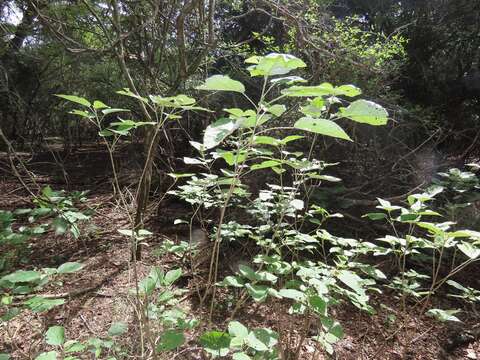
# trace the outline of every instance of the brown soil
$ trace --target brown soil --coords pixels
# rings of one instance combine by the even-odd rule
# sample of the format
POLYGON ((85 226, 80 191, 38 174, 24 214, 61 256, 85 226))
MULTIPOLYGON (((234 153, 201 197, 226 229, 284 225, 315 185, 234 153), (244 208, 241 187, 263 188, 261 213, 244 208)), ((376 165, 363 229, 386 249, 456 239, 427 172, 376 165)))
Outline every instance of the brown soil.
MULTIPOLYGON (((0 324, 0 353, 10 353, 13 359, 34 359, 39 353, 52 350, 43 340, 43 334, 50 325, 64 325, 68 340, 105 336, 112 322, 123 321, 129 325, 128 333, 121 336, 121 345, 131 353, 138 353, 140 341, 134 319, 133 305, 134 299, 129 290, 135 288, 133 265, 129 260, 129 243, 116 231, 127 224, 127 220, 116 204, 107 181, 109 174, 104 153, 93 147, 82 149, 70 159, 65 169, 69 176, 70 189, 90 189, 87 206, 96 210, 88 233, 79 240, 68 237, 57 237, 50 232, 37 239, 32 245, 28 268, 57 266, 68 261, 76 261, 84 263, 86 267, 74 276, 65 276, 60 285, 46 287, 42 293, 51 294, 68 293, 65 304, 42 314, 26 312, 7 323, 0 324)), ((307 340, 302 348, 300 359, 346 359, 405 359, 480 359, 480 340, 460 345, 452 351, 447 351, 449 342, 464 329, 472 328, 476 321, 467 313, 462 313, 465 324, 457 328, 443 325, 424 315, 410 314, 408 320, 397 314, 397 323, 391 321, 392 309, 400 309, 399 301, 387 292, 380 295, 372 296, 372 304, 379 312, 372 317, 345 303, 336 307, 334 316, 344 326, 345 336, 335 347, 335 356, 330 357, 316 348, 316 343, 307 340), (404 344, 410 342, 409 353, 403 354, 404 344), (396 333, 400 322, 405 324, 405 330, 396 333)), ((304 320, 287 314, 288 304, 277 301, 270 301, 264 304, 247 303, 235 318, 249 327, 269 327, 279 332, 286 347, 293 351, 304 320)), ((149 226, 157 234, 148 240, 144 258, 134 266, 140 279, 146 276, 152 266, 160 266, 166 269, 175 266, 172 257, 157 258, 152 251, 167 237, 174 240, 183 235, 157 217, 152 215, 149 226)), ((11 209, 28 206, 30 202, 24 189, 11 173, 5 156, 0 156, 0 209, 11 209)), ((45 153, 40 165, 32 164, 31 168, 37 176, 36 180, 43 185, 49 184, 58 189, 65 185, 58 168, 45 153)), ((208 325, 202 321, 200 326, 188 334, 186 344, 176 353, 166 355, 161 359, 206 359, 195 340, 208 325)), ((181 304, 197 319, 207 319, 208 309, 199 307, 195 289, 198 279, 187 276, 184 281, 188 292, 181 304)), ((222 290, 219 294, 211 328, 225 329, 231 309, 230 299, 232 294, 222 290)), ((444 297, 433 300, 441 303, 447 301, 444 297)), ((477 275, 471 272, 474 282, 477 275)))

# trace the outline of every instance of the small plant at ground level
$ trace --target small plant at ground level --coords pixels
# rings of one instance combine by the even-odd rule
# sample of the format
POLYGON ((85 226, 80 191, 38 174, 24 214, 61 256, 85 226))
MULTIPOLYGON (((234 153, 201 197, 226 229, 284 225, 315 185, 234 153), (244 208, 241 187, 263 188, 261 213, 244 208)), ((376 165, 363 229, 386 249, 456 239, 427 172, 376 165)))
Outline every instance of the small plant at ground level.
POLYGON ((250 331, 238 321, 231 321, 228 325, 228 332, 216 331, 209 331, 200 336, 199 341, 204 351, 210 354, 212 358, 221 357, 231 355, 233 360, 248 360, 252 359, 273 360, 279 359, 277 347, 278 341, 278 334, 270 329, 264 328, 257 329, 250 331))
POLYGON ((112 360, 124 355, 121 348, 115 344, 115 338, 124 334, 127 330, 127 324, 120 322, 112 324, 108 331, 108 336, 105 338, 90 338, 82 342, 75 340, 67 340, 65 336, 65 329, 61 326, 53 326, 48 329, 45 335, 45 342, 49 345, 54 346, 56 350, 39 354, 34 360, 57 360, 59 357, 65 360, 79 360, 81 354, 92 353, 95 359, 105 358, 112 360))
POLYGON ((40 195, 34 197, 33 202, 36 208, 21 208, 10 211, 0 210, 0 249, 4 249, 0 255, 0 274, 5 272, 15 264, 20 261, 24 260, 29 254, 30 241, 33 239, 50 231, 54 231, 55 235, 62 235, 69 233, 76 239, 80 237, 81 233, 80 226, 90 219, 90 210, 80 210, 77 206, 85 202, 85 198, 86 192, 75 192, 67 193, 63 191, 54 191, 50 186, 43 188, 40 195), (18 220, 28 224, 17 225, 18 220))

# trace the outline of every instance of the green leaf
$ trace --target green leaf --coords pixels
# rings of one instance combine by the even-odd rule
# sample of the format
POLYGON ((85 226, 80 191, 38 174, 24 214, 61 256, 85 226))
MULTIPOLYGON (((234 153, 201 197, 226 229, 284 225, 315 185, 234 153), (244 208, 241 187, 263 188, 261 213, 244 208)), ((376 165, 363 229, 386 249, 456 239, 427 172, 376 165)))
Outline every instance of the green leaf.
POLYGON ((297 301, 301 301, 305 299, 305 294, 302 292, 298 290, 292 289, 280 289, 279 294, 281 296, 284 298, 293 299, 291 300, 297 301))
POLYGON ((89 112, 76 109, 73 110, 68 113, 70 114, 77 115, 82 117, 90 119, 90 118, 94 118, 94 115, 90 114, 89 112))
POLYGON ((29 271, 19 270, 15 272, 5 276, 0 279, 0 282, 7 281, 14 283, 30 282, 39 280, 41 276, 42 275, 38 272, 34 271, 29 271))
POLYGON ((363 294, 364 290, 362 286, 362 282, 363 280, 356 274, 350 271, 346 270, 341 270, 337 276, 338 279, 357 293, 359 294, 363 294))
POLYGON ((57 272, 60 274, 64 274, 76 272, 82 269, 84 266, 83 264, 76 262, 68 262, 61 265, 57 268, 57 272))
POLYGON ((461 312, 461 310, 455 309, 450 310, 434 309, 429 309, 431 310, 427 311, 427 315, 433 317, 439 321, 442 322, 452 321, 453 322, 462 322, 454 315, 460 312, 461 312))
POLYGON ((230 286, 240 288, 244 286, 244 283, 241 277, 237 276, 228 276, 224 278, 224 279, 221 283, 221 285, 226 286, 230 286))
POLYGON ((9 321, 21 313, 21 310, 18 308, 12 307, 7 310, 7 311, 0 319, 5 322, 9 321))
POLYGON ((110 108, 102 110, 102 113, 105 115, 107 115, 120 112, 129 112, 131 111, 127 109, 117 108, 110 108))
POLYGON ((258 329, 251 331, 246 339, 247 345, 257 351, 267 351, 272 350, 274 346, 278 343, 278 335, 270 329, 258 329))
POLYGON ((325 96, 334 95, 335 91, 333 85, 329 83, 325 83, 315 86, 292 86, 283 90, 282 89, 282 94, 292 97, 318 97, 325 96))
POLYGON ((290 85, 298 82, 302 83, 306 83, 308 81, 298 76, 286 76, 288 77, 283 77, 271 79, 270 82, 274 84, 285 84, 290 85))
POLYGON ((85 345, 75 340, 70 340, 66 342, 65 341, 64 348, 65 352, 68 353, 72 353, 79 352, 83 351, 86 347, 85 345))
POLYGON ((106 129, 99 131, 98 134, 103 137, 106 137, 113 136, 113 132, 107 129, 106 129))
POLYGON ((286 110, 286 105, 276 104, 275 105, 269 106, 266 110, 277 117, 281 116, 286 110))
POLYGON ((47 331, 45 336, 46 342, 47 344, 57 346, 61 346, 65 341, 65 331, 64 327, 60 326, 51 326, 47 331))
POLYGON ((55 96, 66 100, 72 102, 88 107, 92 106, 91 105, 91 103, 87 100, 84 98, 72 95, 55 94, 55 96))
POLYGON ((317 295, 314 295, 308 298, 311 307, 314 311, 322 316, 326 316, 327 305, 326 301, 321 298, 321 297, 317 295))
POLYGON ((228 325, 228 331, 231 336, 242 339, 246 338, 248 334, 248 330, 244 325, 237 321, 231 321, 228 325))
POLYGON ((373 102, 365 100, 358 100, 353 102, 346 108, 340 108, 340 114, 344 117, 348 118, 352 120, 360 123, 364 123, 377 126, 386 124, 388 120, 388 114, 386 110, 381 106, 373 102))
POLYGON ((265 285, 253 285, 249 283, 248 282, 245 286, 250 296, 257 302, 262 302, 267 298, 268 294, 269 287, 265 285))
POLYGON ((318 119, 310 117, 303 117, 297 121, 294 126, 296 128, 328 136, 347 140, 352 142, 352 140, 344 130, 338 125, 334 122, 329 120, 323 119, 318 119))
POLYGON ((251 76, 268 76, 283 75, 288 73, 293 70, 299 68, 303 68, 307 65, 300 59, 290 54, 285 54, 271 53, 265 56, 254 56, 249 58, 244 62, 248 63, 255 64, 247 68, 250 72, 251 76))
POLYGON ((476 247, 470 243, 468 242, 463 242, 457 245, 457 246, 460 251, 472 260, 478 258, 480 255, 480 247, 476 247))
POLYGON ((225 356, 229 353, 230 342, 231 338, 230 335, 224 332, 214 331, 210 331, 204 334, 199 338, 200 343, 204 349, 206 351, 214 356, 225 356))
POLYGON ((108 331, 108 336, 112 337, 119 336, 123 334, 127 331, 128 327, 126 323, 122 322, 115 322, 113 323, 112 323, 108 331))
POLYGON ((172 284, 179 278, 182 276, 182 269, 180 268, 172 270, 171 270, 166 273, 164 278, 163 283, 164 285, 168 286, 172 284))
POLYGON ((335 93, 336 96, 342 95, 350 97, 354 97, 359 95, 363 92, 359 88, 353 85, 342 85, 334 89, 335 93))
POLYGON ((369 213, 362 216, 363 217, 367 217, 371 220, 377 220, 386 219, 387 217, 388 216, 384 213, 369 213))
POLYGON ((35 296, 24 303, 26 306, 34 312, 42 312, 47 311, 57 306, 64 304, 65 300, 63 299, 49 299, 38 296, 35 296))
POLYGON ((58 355, 56 351, 51 351, 49 352, 45 352, 40 354, 40 355, 35 358, 35 360, 56 360, 58 355))
POLYGON ((95 100, 93 104, 93 108, 97 110, 99 109, 103 109, 108 108, 110 107, 106 105, 106 104, 101 101, 97 100, 95 100))
POLYGON ((55 230, 55 234, 57 235, 61 235, 65 233, 68 230, 69 224, 66 220, 60 217, 56 217, 52 222, 52 225, 55 230))
POLYGON ((229 91, 243 93, 245 92, 245 87, 241 82, 234 80, 227 76, 223 75, 214 75, 206 79, 205 83, 196 88, 200 90, 221 91, 229 91))
POLYGON ((185 342, 185 338, 183 332, 182 332, 175 330, 167 330, 161 335, 160 340, 156 348, 158 352, 164 351, 168 351, 173 350, 179 347, 185 342))
POLYGON ((9 354, 1 353, 0 354, 0 360, 8 360, 10 359, 10 355, 9 354))
POLYGON ((280 144, 281 144, 281 140, 268 136, 255 136, 254 139, 254 143, 260 145, 271 145, 276 146, 280 144))
POLYGON ((216 121, 210 125, 206 128, 203 140, 203 144, 205 149, 209 149, 213 148, 219 144, 229 135, 235 131, 239 127, 238 123, 230 119, 226 118, 221 118, 216 121))
POLYGON ((270 168, 281 165, 281 162, 274 160, 266 160, 259 164, 255 164, 250 167, 252 171, 253 170, 258 170, 263 169, 270 168))

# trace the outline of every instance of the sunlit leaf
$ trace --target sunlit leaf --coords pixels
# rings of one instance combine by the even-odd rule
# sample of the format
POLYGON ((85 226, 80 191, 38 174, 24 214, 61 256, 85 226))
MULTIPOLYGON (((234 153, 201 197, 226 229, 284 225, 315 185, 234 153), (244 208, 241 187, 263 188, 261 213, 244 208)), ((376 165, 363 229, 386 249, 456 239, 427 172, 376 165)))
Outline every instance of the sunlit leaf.
POLYGON ((296 128, 323 135, 342 139, 352 141, 352 139, 348 135, 339 125, 332 121, 324 119, 319 119, 308 117, 303 117, 294 124, 296 128))
POLYGON ((385 125, 388 120, 388 114, 386 110, 381 106, 373 102, 365 100, 358 100, 351 103, 348 107, 344 108, 340 108, 340 115, 347 118, 360 123, 364 123, 372 125, 385 125))
POLYGON ((243 93, 245 92, 245 87, 241 82, 234 80, 229 77, 225 75, 214 75, 206 79, 205 83, 196 88, 200 90, 221 91, 229 91, 243 93))

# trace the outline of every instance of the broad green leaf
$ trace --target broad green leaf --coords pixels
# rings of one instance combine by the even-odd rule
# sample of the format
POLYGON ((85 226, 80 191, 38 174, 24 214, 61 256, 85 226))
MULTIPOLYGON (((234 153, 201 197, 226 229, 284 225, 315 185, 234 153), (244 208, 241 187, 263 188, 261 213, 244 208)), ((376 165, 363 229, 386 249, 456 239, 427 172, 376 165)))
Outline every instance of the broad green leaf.
POLYGON ((230 335, 224 332, 216 331, 210 331, 205 333, 200 337, 199 341, 202 346, 204 350, 213 355, 214 357, 219 356, 225 356, 229 353, 230 342, 231 338, 230 335))
POLYGON ((66 100, 72 102, 88 107, 92 106, 91 105, 91 104, 87 99, 80 97, 72 95, 70 95, 56 94, 55 96, 66 100))
POLYGON ((234 118, 247 117, 256 116, 256 111, 252 110, 253 109, 244 110, 237 108, 226 108, 225 111, 226 112, 230 114, 230 117, 234 118))
POLYGON ((64 348, 65 352, 68 353, 72 353, 79 352, 83 351, 86 347, 85 345, 75 340, 70 340, 66 342, 65 341, 64 348))
POLYGON ((228 165, 232 166, 236 164, 240 164, 244 162, 246 160, 248 153, 244 151, 237 152, 229 151, 218 150, 217 153, 226 161, 228 165))
POLYGON ((363 280, 356 274, 351 271, 347 270, 341 270, 337 276, 338 279, 357 293, 359 294, 363 294, 364 290, 362 286, 362 282, 363 280))
POLYGON ((245 286, 250 296, 257 302, 262 302, 267 298, 268 294, 269 287, 265 285, 253 285, 249 283, 245 284, 245 286))
POLYGON ((315 86, 292 86, 283 90, 282 89, 282 94, 292 97, 318 97, 325 96, 334 95, 335 91, 333 85, 329 83, 325 83, 315 86))
POLYGON ((50 345, 59 346, 63 345, 65 341, 65 331, 64 327, 60 326, 51 326, 47 331, 45 337, 46 343, 50 345))
POLYGON ((181 346, 185 341, 185 337, 183 333, 183 332, 175 330, 167 330, 161 335, 160 340, 156 348, 158 352, 164 351, 168 351, 173 350, 181 346))
POLYGON ((106 137, 113 136, 113 132, 107 129, 106 129, 99 131, 99 133, 98 134, 103 137, 106 137))
POLYGON ((351 103, 348 107, 344 108, 340 108, 340 115, 347 118, 360 123, 364 123, 372 125, 385 125, 388 120, 388 114, 386 110, 381 106, 373 102, 365 100, 358 100, 351 103))
POLYGON ((58 355, 59 354, 55 351, 49 351, 51 352, 46 352, 42 353, 35 358, 35 360, 56 360, 58 355))
POLYGON ((468 242, 463 242, 457 245, 457 246, 460 251, 472 260, 478 258, 480 255, 480 245, 475 246, 468 242))
POLYGON ((229 77, 225 75, 214 75, 206 79, 205 83, 196 88, 200 90, 221 91, 229 91, 243 93, 245 92, 245 87, 241 82, 234 80, 229 77))
POLYGON ((268 136, 255 136, 254 139, 254 143, 260 145, 271 145, 276 146, 280 144, 281 144, 281 140, 268 136))
POLYGON ((57 268, 57 272, 60 274, 64 274, 76 272, 82 269, 84 266, 83 264, 76 262, 68 262, 61 265, 57 268))
POLYGON ((371 220, 377 220, 386 219, 387 217, 388 216, 384 213, 368 213, 362 216, 363 217, 367 217, 371 220))
POLYGON ((342 85, 338 87, 337 87, 334 89, 335 93, 336 96, 342 95, 350 97, 354 97, 360 95, 362 92, 359 88, 353 85, 342 85))
POLYGON ((108 336, 112 337, 119 336, 123 334, 127 331, 128 327, 126 323, 122 322, 115 322, 113 323, 112 323, 108 331, 108 336))
POLYGON ((93 104, 93 108, 97 110, 99 109, 103 109, 108 108, 110 107, 106 105, 106 104, 101 101, 97 100, 95 100, 93 104))
POLYGON ((21 313, 21 310, 18 308, 14 307, 10 307, 3 315, 0 319, 5 322, 9 321, 21 313))
POLYGON ((281 162, 274 160, 266 160, 259 164, 255 164, 250 167, 252 171, 253 170, 258 170, 263 169, 270 168, 281 165, 281 162))
POLYGON ((292 136, 288 136, 281 140, 282 145, 283 144, 286 144, 292 141, 295 141, 304 138, 304 136, 296 135, 290 135, 292 136))
POLYGON ((182 269, 180 268, 172 270, 171 270, 166 273, 164 278, 163 283, 164 285, 168 286, 172 284, 179 278, 182 276, 182 269))
POLYGON ((280 289, 279 294, 281 297, 291 299, 295 301, 303 301, 305 298, 305 294, 302 292, 298 290, 292 289, 280 289))
POLYGON ((221 283, 221 285, 226 286, 230 286, 240 288, 244 286, 244 282, 242 278, 238 276, 228 276, 224 278, 224 279, 221 283))
POLYGON ((336 321, 328 317, 322 317, 321 320, 322 325, 325 331, 327 332, 326 341, 330 343, 331 344, 333 344, 339 341, 344 336, 344 332, 342 326, 336 321))
POLYGON ((293 70, 299 68, 303 68, 307 65, 300 59, 292 55, 286 54, 271 53, 265 56, 255 56, 248 58, 245 62, 253 65, 247 68, 250 72, 251 76, 268 76, 283 75, 288 73, 293 70))
POLYGON ((277 117, 281 116, 286 110, 286 105, 276 104, 267 108, 268 112, 269 112, 277 117))
POLYGON ((299 129, 305 130, 311 132, 328 136, 347 140, 352 142, 352 140, 344 130, 338 125, 334 122, 329 120, 323 119, 319 119, 308 117, 303 117, 297 121, 294 126, 299 129))
POLYGON ((460 320, 455 316, 454 315, 460 312, 461 312, 461 310, 455 309, 450 310, 434 309, 429 309, 431 310, 427 311, 427 315, 434 317, 436 319, 441 322, 445 322, 449 321, 456 322, 461 322, 461 320, 460 320))
POLYGON ((312 295, 314 296, 310 296, 308 300, 311 308, 318 314, 322 315, 320 316, 324 316, 326 315, 327 305, 326 301, 321 298, 321 297, 317 295, 312 295))
POLYGON ((76 109, 73 110, 68 113, 71 114, 76 115, 86 118, 90 119, 95 117, 91 114, 89 112, 76 109))
POLYGON ((228 325, 228 329, 229 333, 231 336, 243 339, 248 335, 248 330, 244 325, 237 321, 231 321, 228 325))
POLYGON ((44 298, 40 296, 35 296, 24 303, 26 306, 34 312, 42 312, 47 311, 57 306, 61 305, 65 303, 65 299, 52 299, 44 298))
POLYGON ((247 265, 241 264, 240 263, 238 272, 244 277, 254 282, 260 280, 260 278, 258 274, 250 267, 247 265))
POLYGON ((34 271, 29 271, 19 270, 15 272, 5 276, 0 279, 0 281, 8 281, 12 283, 30 282, 39 280, 41 276, 41 273, 34 271))
POLYGON ((232 133, 239 127, 238 123, 230 119, 226 118, 221 118, 210 125, 206 128, 203 140, 203 144, 205 149, 209 149, 213 148, 222 142, 226 137, 232 133))
POLYGON ((267 329, 261 328, 263 329, 257 329, 250 332, 246 339, 246 344, 257 351, 266 351, 273 350, 275 345, 278 343, 278 336, 273 330, 267 329))
POLYGON ((8 360, 10 359, 10 355, 9 354, 1 353, 0 354, 0 360, 8 360))
POLYGON ((463 292, 465 292, 469 290, 460 284, 452 280, 449 280, 445 282, 450 285, 463 292))

